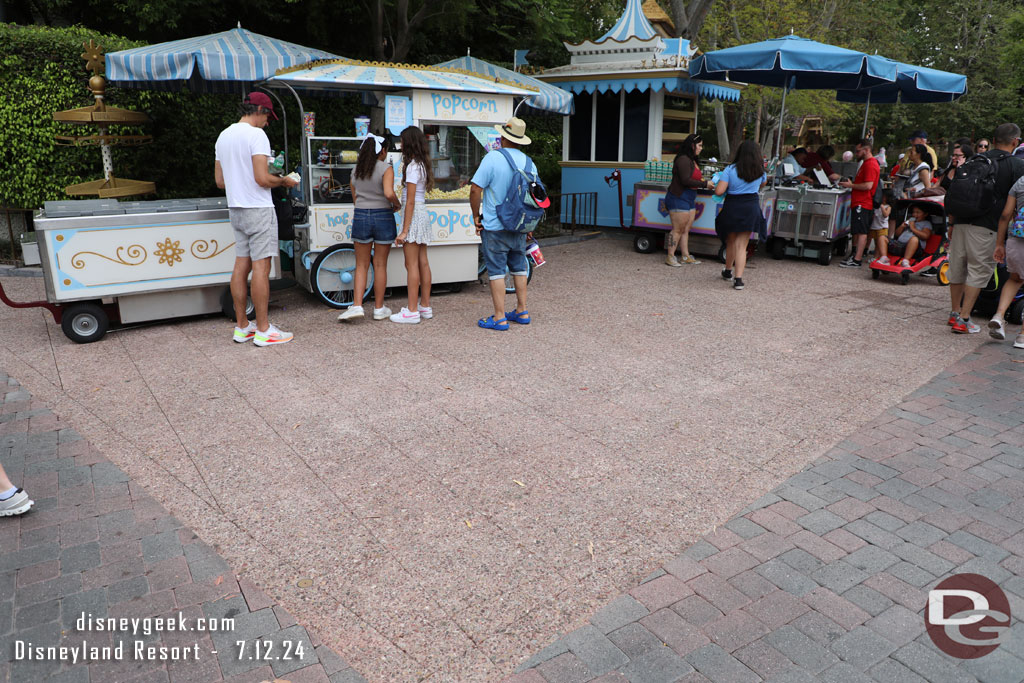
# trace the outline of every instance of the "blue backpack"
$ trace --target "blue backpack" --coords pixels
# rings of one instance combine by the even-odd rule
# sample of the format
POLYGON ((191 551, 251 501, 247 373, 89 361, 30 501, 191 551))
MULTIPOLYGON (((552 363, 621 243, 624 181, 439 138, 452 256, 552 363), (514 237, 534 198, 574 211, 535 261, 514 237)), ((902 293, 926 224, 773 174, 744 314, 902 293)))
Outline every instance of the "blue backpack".
POLYGON ((505 230, 518 233, 529 233, 533 231, 544 216, 545 210, 550 204, 546 191, 536 172, 535 166, 530 158, 526 157, 526 169, 519 169, 515 164, 512 157, 506 149, 499 149, 513 170, 513 178, 507 190, 505 198, 496 207, 497 218, 505 230))

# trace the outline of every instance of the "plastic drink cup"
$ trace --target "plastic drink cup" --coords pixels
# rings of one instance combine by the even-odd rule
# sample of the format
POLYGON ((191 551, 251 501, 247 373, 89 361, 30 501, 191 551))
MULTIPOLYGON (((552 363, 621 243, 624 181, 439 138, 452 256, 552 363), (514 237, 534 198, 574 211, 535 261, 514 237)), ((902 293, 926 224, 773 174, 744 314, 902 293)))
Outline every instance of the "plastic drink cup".
POLYGON ((364 116, 354 117, 355 131, 355 137, 360 138, 365 138, 369 131, 370 118, 364 116))
POLYGON ((311 137, 315 135, 315 112, 310 111, 308 112, 304 112, 303 117, 303 126, 304 132, 307 137, 311 137))
POLYGON ((533 264, 535 268, 544 265, 546 261, 543 256, 540 248, 537 242, 531 242, 527 248, 526 254, 533 264))

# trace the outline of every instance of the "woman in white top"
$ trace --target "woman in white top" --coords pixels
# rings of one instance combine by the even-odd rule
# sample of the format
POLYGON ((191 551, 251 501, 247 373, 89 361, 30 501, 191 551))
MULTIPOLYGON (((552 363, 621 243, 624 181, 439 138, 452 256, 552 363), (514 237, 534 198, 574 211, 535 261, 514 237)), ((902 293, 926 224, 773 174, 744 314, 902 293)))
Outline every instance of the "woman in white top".
POLYGON ((410 126, 403 130, 400 137, 404 164, 402 197, 401 203, 404 207, 401 229, 395 240, 396 245, 402 246, 407 274, 408 306, 389 317, 394 323, 419 323, 421 319, 430 319, 433 315, 430 305, 431 273, 426 249, 431 240, 425 195, 433 186, 432 164, 425 135, 418 127, 410 126))
POLYGON ((910 161, 908 165, 912 170, 904 188, 907 198, 912 198, 931 185, 932 168, 928 151, 926 146, 922 144, 911 145, 909 153, 910 161))

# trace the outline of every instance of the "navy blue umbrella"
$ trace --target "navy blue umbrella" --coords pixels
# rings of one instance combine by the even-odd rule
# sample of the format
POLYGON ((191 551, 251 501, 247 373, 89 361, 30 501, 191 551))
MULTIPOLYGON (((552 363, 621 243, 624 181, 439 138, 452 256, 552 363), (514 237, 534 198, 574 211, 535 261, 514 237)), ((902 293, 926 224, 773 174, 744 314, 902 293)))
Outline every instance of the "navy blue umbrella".
MULTIPOLYGON (((895 83, 898 71, 896 63, 888 59, 795 36, 790 36, 705 53, 690 63, 690 77, 699 80, 733 81, 784 88, 780 123, 785 110, 785 94, 791 89, 819 89, 856 90, 895 83)), ((778 156, 781 139, 781 134, 776 144, 776 156, 778 156)))

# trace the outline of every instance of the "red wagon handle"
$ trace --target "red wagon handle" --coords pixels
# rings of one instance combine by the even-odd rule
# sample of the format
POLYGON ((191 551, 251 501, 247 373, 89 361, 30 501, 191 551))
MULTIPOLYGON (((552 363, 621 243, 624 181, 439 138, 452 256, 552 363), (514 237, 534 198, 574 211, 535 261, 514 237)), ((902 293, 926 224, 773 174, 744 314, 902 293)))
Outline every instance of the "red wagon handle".
POLYGON ((50 311, 54 318, 56 324, 61 324, 63 309, 59 304, 52 303, 45 301, 23 302, 16 302, 12 300, 7 296, 2 284, 0 282, 0 301, 12 308, 45 308, 50 311))

